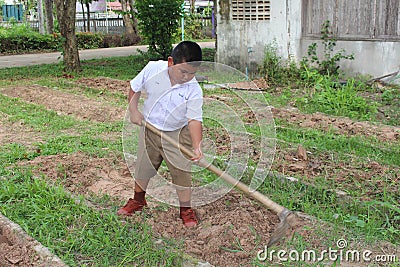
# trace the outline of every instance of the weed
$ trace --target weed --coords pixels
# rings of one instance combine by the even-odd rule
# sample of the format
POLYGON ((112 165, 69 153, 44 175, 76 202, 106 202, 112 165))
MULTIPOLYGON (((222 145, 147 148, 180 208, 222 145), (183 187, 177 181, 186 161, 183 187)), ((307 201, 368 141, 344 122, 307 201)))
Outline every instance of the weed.
POLYGON ((323 75, 328 75, 337 76, 339 73, 339 67, 338 63, 344 59, 353 60, 355 55, 346 55, 345 50, 341 49, 333 54, 336 43, 336 39, 332 36, 330 20, 326 20, 321 27, 321 38, 323 46, 322 60, 318 55, 318 47, 317 43, 312 43, 308 48, 308 58, 304 57, 302 61, 303 65, 307 65, 308 66, 312 64, 316 65, 317 70, 323 75))
POLYGON ((395 101, 399 102, 400 100, 400 90, 396 88, 389 88, 383 92, 381 96, 382 98, 382 102, 385 104, 391 104, 395 102, 395 101))
POLYGON ((278 48, 275 40, 274 42, 266 45, 264 52, 264 58, 262 63, 259 67, 259 72, 261 76, 265 77, 269 84, 272 85, 283 84, 287 85, 298 78, 299 71, 295 63, 289 60, 288 62, 284 62, 281 56, 278 55, 278 48))
POLYGON ((377 103, 368 103, 367 100, 357 94, 357 93, 363 85, 355 80, 350 78, 345 84, 341 85, 336 82, 331 80, 328 76, 323 76, 315 75, 321 78, 316 81, 315 90, 309 93, 309 97, 303 98, 299 98, 297 101, 297 106, 311 113, 318 111, 337 116, 344 116, 357 119, 367 120, 373 117, 377 112, 377 103))

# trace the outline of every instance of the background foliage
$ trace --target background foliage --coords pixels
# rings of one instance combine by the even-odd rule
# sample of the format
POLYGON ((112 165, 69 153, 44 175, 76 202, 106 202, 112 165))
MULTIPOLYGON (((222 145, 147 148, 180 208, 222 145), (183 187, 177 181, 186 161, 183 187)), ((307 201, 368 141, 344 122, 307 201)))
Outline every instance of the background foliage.
MULTIPOLYGON (((35 52, 60 51, 62 48, 62 38, 59 33, 49 34, 40 34, 25 24, 21 24, 19 25, 15 24, 10 27, 0 27, 0 53, 7 54, 19 54, 31 52, 35 52)), ((82 32, 76 34, 77 37, 78 49, 91 49, 123 46, 124 42, 124 37, 123 35, 82 32)), ((136 42, 140 42, 139 38, 136 42)))
POLYGON ((174 35, 176 32, 179 25, 179 20, 181 17, 183 0, 143 0, 141 1, 136 1, 135 5, 137 12, 138 25, 141 32, 140 33, 144 40, 149 46, 149 52, 159 54, 162 59, 167 59, 172 49, 172 45, 174 41, 174 35))

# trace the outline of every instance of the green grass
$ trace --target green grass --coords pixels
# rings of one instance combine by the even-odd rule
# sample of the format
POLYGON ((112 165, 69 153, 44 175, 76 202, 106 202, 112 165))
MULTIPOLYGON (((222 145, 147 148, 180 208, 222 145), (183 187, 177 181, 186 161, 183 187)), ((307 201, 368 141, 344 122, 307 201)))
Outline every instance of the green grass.
POLYGON ((343 154, 351 154, 355 156, 379 162, 385 164, 400 166, 400 144, 394 145, 389 143, 385 144, 373 137, 349 136, 341 135, 334 132, 328 133, 314 129, 303 129, 277 119, 277 139, 290 143, 297 143, 305 145, 307 147, 314 147, 318 148, 318 151, 334 151, 343 154))
POLYGON ((71 79, 82 77, 92 77, 101 76, 124 80, 132 79, 147 63, 147 58, 143 56, 130 56, 128 57, 106 58, 99 60, 86 60, 81 63, 83 71, 80 73, 75 73, 65 76, 62 63, 56 64, 49 64, 34 66, 14 68, 0 69, 0 79, 1 81, 0 86, 24 80, 38 78, 44 78, 49 77, 50 79, 68 77, 71 79))
MULTIPOLYGON (((0 177, 2 177, 0 191, 0 212, 22 226, 27 232, 49 248, 71 266, 124 266, 135 264, 139 266, 179 266, 182 246, 178 241, 165 239, 161 247, 154 243, 155 238, 145 221, 125 223, 114 215, 116 207, 121 204, 106 196, 88 199, 78 196, 79 203, 66 192, 61 185, 46 183, 45 177, 34 179, 28 169, 21 169, 12 164, 42 156, 79 152, 106 158, 110 153, 122 156, 121 139, 113 140, 100 137, 109 133, 117 135, 122 131, 122 122, 113 122, 100 123, 87 120, 81 121, 65 115, 60 115, 44 107, 0 94, 0 112, 7 115, 4 123, 19 123, 41 137, 42 141, 25 146, 16 142, 0 146, 0 177), (88 200, 100 208, 90 208, 83 203, 88 200)), ((369 240, 372 244, 375 240, 384 240, 398 244, 400 239, 400 211, 398 195, 389 189, 399 174, 391 170, 379 177, 373 176, 370 181, 352 181, 351 186, 338 184, 321 174, 312 185, 306 185, 305 178, 298 174, 299 182, 283 182, 278 175, 269 175, 259 190, 278 203, 292 210, 302 211, 332 224, 338 228, 344 227, 354 238, 369 240), (376 180, 385 180, 381 195, 373 196, 368 202, 361 198, 377 187, 376 180), (334 189, 347 190, 351 198, 343 200, 334 193, 334 189)), ((83 72, 68 78, 64 76, 60 64, 8 69, 0 69, 0 88, 17 85, 19 80, 24 80, 28 84, 39 84, 51 88, 109 102, 113 105, 121 107, 125 105, 126 96, 76 84, 78 78, 103 77, 125 80, 133 78, 147 62, 144 56, 136 56, 83 61, 83 72)), ((280 149, 293 149, 300 144, 315 155, 332 155, 335 161, 349 162, 360 167, 363 162, 374 161, 393 170, 400 166, 400 144, 396 142, 384 143, 372 137, 362 136, 346 136, 333 131, 301 128, 284 120, 275 120, 277 140, 280 149)), ((266 99, 277 105, 288 105, 298 92, 287 87, 279 97, 265 94, 266 99)), ((197 174, 198 183, 214 181, 216 177, 205 171, 197 174)), ((210 89, 205 95, 231 97, 233 93, 210 89)), ((221 128, 215 121, 206 119, 207 127, 221 128)), ((260 132, 260 128, 249 125, 247 129, 256 135, 260 132)), ((384 97, 388 101, 397 95, 392 92, 384 97)), ((240 250, 240 243, 225 248, 240 250)), ((243 179, 247 183, 252 175, 249 171, 243 179)), ((330 242, 338 237, 339 233, 331 233, 330 242)), ((293 245, 300 248, 305 245, 301 240, 293 245)), ((214 163, 223 168, 223 163, 218 160, 214 163)), ((230 103, 234 107, 240 103, 234 100, 230 103)))
POLYGON ((360 237, 364 237, 369 240, 379 239, 397 243, 400 237, 400 229, 397 228, 399 218, 398 215, 398 205, 395 201, 389 202, 384 200, 373 202, 365 202, 355 199, 342 199, 336 195, 336 193, 330 190, 304 185, 301 181, 297 182, 287 182, 283 183, 280 177, 270 176, 259 190, 276 201, 291 210, 302 211, 325 221, 334 223, 341 226, 345 226, 353 231, 354 235, 360 237))
POLYGON ((17 121, 30 126, 37 131, 45 130, 48 132, 57 132, 77 126, 78 122, 72 118, 68 116, 60 116, 54 111, 50 111, 42 106, 27 103, 16 98, 10 98, 0 94, 0 112, 10 115, 11 122, 15 122, 17 121))
POLYGON ((150 228, 144 223, 124 223, 115 214, 114 209, 106 209, 98 210, 90 208, 85 204, 85 200, 82 196, 75 200, 58 185, 50 185, 43 179, 34 178, 27 172, 14 170, 12 177, 7 175, 7 179, 2 180, 2 186, 0 190, 0 201, 1 205, 0 212, 18 224, 29 234, 33 236, 45 246, 51 248, 52 252, 60 256, 63 261, 70 266, 126 266, 132 264, 136 266, 155 266, 161 264, 165 266, 174 266, 179 262, 180 254, 179 250, 180 245, 172 240, 165 240, 162 246, 156 245, 150 228))

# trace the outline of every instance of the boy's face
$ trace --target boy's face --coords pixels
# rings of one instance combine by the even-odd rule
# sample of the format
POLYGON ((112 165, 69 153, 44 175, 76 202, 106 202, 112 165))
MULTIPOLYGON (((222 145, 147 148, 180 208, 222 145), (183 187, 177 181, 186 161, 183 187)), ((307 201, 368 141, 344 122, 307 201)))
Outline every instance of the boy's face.
POLYGON ((182 63, 174 65, 172 57, 169 57, 168 60, 169 74, 171 81, 172 85, 185 83, 193 79, 198 68, 187 63, 182 63))

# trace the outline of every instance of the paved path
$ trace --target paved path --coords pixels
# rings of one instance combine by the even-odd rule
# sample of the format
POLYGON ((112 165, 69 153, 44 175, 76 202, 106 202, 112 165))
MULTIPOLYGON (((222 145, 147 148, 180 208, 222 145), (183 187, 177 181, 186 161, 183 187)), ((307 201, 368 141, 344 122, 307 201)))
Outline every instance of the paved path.
MULTIPOLYGON (((62 61, 61 52, 54 52, 52 53, 28 54, 18 55, 4 56, 0 56, 0 68, 18 67, 35 65, 56 63, 62 61)), ((147 46, 126 46, 128 47, 105 48, 100 49, 96 49, 80 50, 79 53, 80 60, 85 60, 97 58, 111 57, 126 56, 137 54, 138 50, 145 51, 147 50, 147 46)), ((199 42, 199 45, 203 48, 215 48, 215 42, 199 42)))

